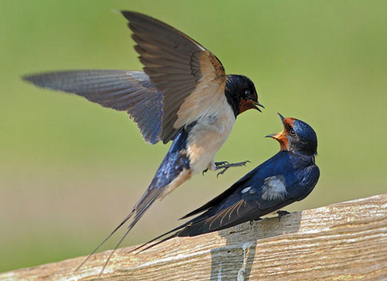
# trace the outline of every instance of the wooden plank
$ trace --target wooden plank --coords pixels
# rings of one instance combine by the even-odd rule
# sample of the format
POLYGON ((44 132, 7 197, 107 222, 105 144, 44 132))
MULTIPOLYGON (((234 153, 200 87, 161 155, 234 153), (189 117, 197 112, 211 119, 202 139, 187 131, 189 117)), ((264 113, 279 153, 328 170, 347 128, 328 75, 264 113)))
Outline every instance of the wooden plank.
MULTIPOLYGON (((387 280, 387 194, 375 196, 331 205, 284 216, 280 221, 277 217, 251 223, 247 223, 215 233, 191 238, 176 238, 137 255, 128 254, 129 248, 119 249, 99 280, 133 280, 137 281, 168 280, 294 280, 387 280)), ((36 267, 17 270, 0 274, 0 280, 92 280, 96 278, 110 251, 106 251, 95 255, 80 271, 73 271, 85 257, 75 258, 56 263, 47 264, 36 267)))

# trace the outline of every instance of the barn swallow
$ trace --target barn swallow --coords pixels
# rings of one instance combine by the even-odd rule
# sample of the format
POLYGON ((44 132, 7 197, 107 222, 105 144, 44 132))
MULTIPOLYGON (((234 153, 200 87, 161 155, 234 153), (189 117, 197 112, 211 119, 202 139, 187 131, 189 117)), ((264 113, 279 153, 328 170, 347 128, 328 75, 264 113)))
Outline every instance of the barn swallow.
POLYGON ((120 70, 92 70, 55 72, 26 76, 22 78, 38 86, 76 94, 105 107, 126 111, 138 126, 145 140, 151 144, 173 141, 171 146, 145 193, 122 223, 113 231, 105 241, 125 223, 133 217, 124 238, 154 201, 162 198, 186 181, 193 175, 208 169, 215 171, 221 169, 221 174, 230 167, 243 165, 247 162, 231 164, 227 162, 214 162, 214 156, 229 136, 238 115, 250 109, 261 111, 258 107, 263 107, 258 101, 258 94, 252 81, 244 75, 226 75, 223 65, 214 54, 186 35, 172 27, 154 18, 136 12, 125 11, 121 12, 128 21, 128 25, 133 33, 132 37, 136 44, 135 48, 144 67, 144 72, 120 70))
POLYGON ((284 127, 282 132, 266 136, 277 140, 280 144, 280 152, 248 173, 224 192, 201 207, 186 215, 182 219, 202 213, 184 224, 162 235, 135 249, 144 251, 174 237, 180 237, 195 236, 228 228, 246 222, 259 219, 260 217, 280 209, 296 201, 302 200, 309 195, 317 183, 320 175, 319 169, 315 163, 315 156, 317 152, 317 137, 313 129, 303 121, 292 118, 285 118, 280 115, 284 127), (153 244, 149 244, 169 234, 169 236, 153 244))

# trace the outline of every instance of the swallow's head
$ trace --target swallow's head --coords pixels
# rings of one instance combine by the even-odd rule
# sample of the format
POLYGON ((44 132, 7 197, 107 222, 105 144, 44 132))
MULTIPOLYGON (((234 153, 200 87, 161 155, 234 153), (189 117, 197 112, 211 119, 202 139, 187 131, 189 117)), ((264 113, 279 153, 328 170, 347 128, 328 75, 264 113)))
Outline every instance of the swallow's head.
POLYGON ((281 150, 285 150, 297 152, 308 155, 313 155, 317 154, 317 137, 315 131, 306 123, 300 120, 292 118, 284 118, 280 113, 279 115, 282 121, 284 127, 282 132, 275 134, 270 135, 266 136, 276 139, 280 144, 281 150))
POLYGON ((228 75, 226 85, 226 96, 230 104, 233 108, 236 115, 240 114, 247 110, 251 109, 255 109, 261 112, 260 107, 264 108, 264 106, 258 102, 258 95, 253 82, 247 77, 242 75, 228 75))

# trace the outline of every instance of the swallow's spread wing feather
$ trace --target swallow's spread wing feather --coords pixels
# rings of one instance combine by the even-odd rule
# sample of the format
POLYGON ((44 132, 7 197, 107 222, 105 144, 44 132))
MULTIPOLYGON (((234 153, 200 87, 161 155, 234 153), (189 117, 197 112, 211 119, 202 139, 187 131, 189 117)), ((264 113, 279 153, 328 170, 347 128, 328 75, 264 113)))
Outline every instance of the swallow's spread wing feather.
POLYGON ((151 81, 163 94, 163 102, 162 139, 164 143, 174 138, 180 128, 191 123, 202 115, 207 114, 216 109, 220 99, 225 98, 224 94, 226 79, 226 75, 222 64, 214 55, 192 39, 174 28, 151 17, 134 12, 123 11, 123 15, 129 20, 128 26, 133 32, 132 37, 137 44, 135 48, 140 56, 140 60, 144 65, 144 72, 149 75, 151 81))
POLYGON ((76 94, 85 98, 102 106, 112 108, 121 111, 127 111, 129 115, 137 124, 145 140, 153 144, 157 143, 161 138, 162 99, 162 95, 150 81, 148 76, 145 73, 137 71, 113 70, 81 70, 77 71, 67 71, 53 72, 27 76, 23 77, 24 80, 31 82, 37 86, 53 89, 76 94))

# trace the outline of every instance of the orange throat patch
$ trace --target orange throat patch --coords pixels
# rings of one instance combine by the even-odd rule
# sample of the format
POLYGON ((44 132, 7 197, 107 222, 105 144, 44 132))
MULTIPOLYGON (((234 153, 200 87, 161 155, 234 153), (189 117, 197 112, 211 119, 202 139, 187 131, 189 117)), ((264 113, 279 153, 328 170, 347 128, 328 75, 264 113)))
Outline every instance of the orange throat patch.
POLYGON ((239 114, 240 114, 250 109, 255 109, 255 107, 254 103, 250 100, 241 99, 239 105, 239 114))

